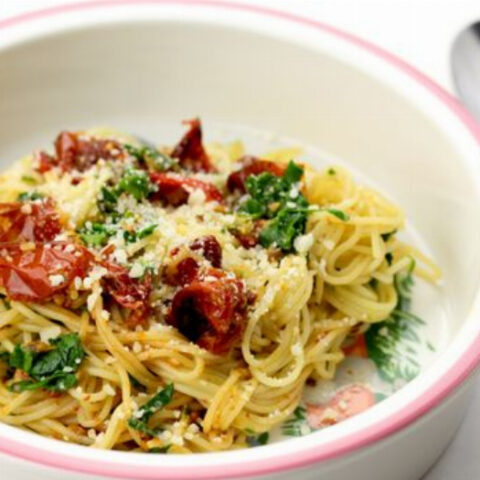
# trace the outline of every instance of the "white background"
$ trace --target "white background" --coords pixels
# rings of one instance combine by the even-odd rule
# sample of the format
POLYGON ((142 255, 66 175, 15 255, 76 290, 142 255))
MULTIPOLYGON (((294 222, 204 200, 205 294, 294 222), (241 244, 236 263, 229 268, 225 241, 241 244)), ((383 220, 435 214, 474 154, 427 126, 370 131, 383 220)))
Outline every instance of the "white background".
MULTIPOLYGON (((245 4, 249 2, 291 11, 332 24, 373 42, 394 53, 423 71, 447 89, 453 91, 449 65, 450 46, 457 33, 466 25, 475 20, 480 20, 480 0, 259 0, 255 1, 243 0, 245 4)), ((423 480, 480 480, 480 378, 477 385, 472 405, 456 438, 443 456, 423 480)), ((0 19, 27 11, 63 3, 73 3, 73 0, 0 0, 0 19)), ((9 480, 18 480, 10 476, 9 480)))

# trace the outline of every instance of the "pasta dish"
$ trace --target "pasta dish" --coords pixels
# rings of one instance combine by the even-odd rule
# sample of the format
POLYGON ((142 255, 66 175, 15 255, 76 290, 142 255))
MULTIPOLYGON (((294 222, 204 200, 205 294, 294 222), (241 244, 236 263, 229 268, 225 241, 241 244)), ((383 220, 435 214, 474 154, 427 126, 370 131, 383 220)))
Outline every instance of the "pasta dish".
POLYGON ((291 416, 299 404, 305 385, 332 379, 349 346, 373 326, 404 309, 401 289, 412 274, 434 282, 441 276, 437 267, 417 249, 397 238, 406 221, 402 210, 371 188, 357 184, 347 170, 338 166, 317 170, 297 159, 296 149, 283 149, 256 156, 245 154, 241 142, 203 144, 200 120, 189 121, 183 138, 173 147, 155 146, 132 136, 106 129, 59 133, 51 151, 38 151, 21 159, 0 176, 0 421, 50 437, 95 448, 164 453, 208 452, 247 447, 253 436, 265 444, 266 434, 291 416))

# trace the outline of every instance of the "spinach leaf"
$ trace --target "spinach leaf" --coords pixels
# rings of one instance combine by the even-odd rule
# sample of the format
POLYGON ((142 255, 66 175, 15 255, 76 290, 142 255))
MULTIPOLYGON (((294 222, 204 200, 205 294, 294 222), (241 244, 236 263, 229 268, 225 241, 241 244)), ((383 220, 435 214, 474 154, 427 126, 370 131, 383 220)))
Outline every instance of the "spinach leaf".
POLYGON ((153 429, 148 426, 148 422, 153 415, 155 413, 160 410, 172 400, 174 391, 174 385, 171 383, 155 395, 145 404, 136 411, 128 421, 128 425, 132 428, 150 436, 155 436, 163 430, 157 428, 153 429))
POLYGON ((76 385, 77 381, 76 372, 85 356, 85 352, 79 338, 78 334, 73 333, 62 335, 49 341, 53 348, 46 352, 36 352, 28 348, 20 345, 16 345, 13 352, 10 354, 8 362, 10 367, 19 369, 23 371, 31 377, 31 379, 13 383, 10 387, 11 391, 20 392, 26 390, 31 390, 40 388, 44 388, 53 391, 64 391, 69 389, 76 385))

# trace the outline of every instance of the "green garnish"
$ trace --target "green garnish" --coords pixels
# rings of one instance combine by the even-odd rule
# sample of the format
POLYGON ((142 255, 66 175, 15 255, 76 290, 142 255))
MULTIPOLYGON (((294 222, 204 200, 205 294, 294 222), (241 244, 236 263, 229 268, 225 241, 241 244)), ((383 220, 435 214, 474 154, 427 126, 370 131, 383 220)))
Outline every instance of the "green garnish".
POLYGON ((336 170, 333 168, 328 168, 327 173, 332 176, 336 174, 336 170))
POLYGON ((133 243, 146 237, 152 234, 158 225, 156 224, 152 224, 142 229, 137 233, 136 233, 132 231, 124 231, 124 234, 123 234, 125 241, 129 243, 133 243))
POLYGON ((392 265, 393 261, 393 254, 389 252, 385 254, 385 259, 387 262, 389 266, 392 265))
POLYGON ((343 221, 349 221, 350 219, 349 215, 342 211, 334 208, 329 208, 325 210, 332 215, 333 215, 343 221))
POLYGON ((148 196, 148 194, 152 192, 152 187, 147 173, 142 170, 131 168, 127 168, 119 182, 116 190, 118 194, 124 192, 132 195, 136 200, 140 200, 148 196))
POLYGON ((251 435, 247 435, 247 441, 248 445, 253 447, 256 446, 260 446, 265 445, 268 443, 269 439, 269 434, 268 432, 264 432, 257 436, 251 435))
POLYGON ((370 359, 376 364, 380 375, 384 380, 392 382, 398 379, 410 380, 416 377, 420 370, 418 363, 410 354, 415 351, 413 347, 419 343, 420 339, 417 333, 418 327, 424 324, 423 320, 410 312, 411 300, 411 290, 414 283, 413 274, 415 263, 413 259, 407 271, 395 274, 394 284, 397 294, 397 303, 395 308, 387 319, 381 322, 372 324, 365 334, 365 338, 370 359))
POLYGON ((144 228, 138 232, 137 237, 139 240, 144 238, 152 234, 155 230, 158 225, 157 224, 153 224, 144 228))
POLYGON ((58 336, 57 338, 48 340, 53 349, 45 352, 36 352, 28 348, 17 344, 8 359, 8 366, 24 371, 32 379, 16 382, 10 385, 9 390, 16 392, 21 392, 27 390, 32 390, 42 388, 52 391, 58 392, 65 391, 73 387, 77 384, 77 378, 75 374, 85 356, 85 352, 79 338, 78 334, 73 333, 58 336))
POLYGON ((115 230, 106 226, 105 224, 97 223, 93 223, 87 227, 84 224, 84 227, 78 231, 80 237, 86 245, 98 247, 103 246, 107 243, 109 238, 115 233, 115 230))
POLYGON ((38 200, 44 198, 44 195, 38 192, 32 191, 34 192, 23 192, 18 195, 17 200, 21 202, 25 202, 38 200))
POLYGON ((177 161, 169 156, 148 145, 144 145, 137 147, 129 144, 125 144, 124 147, 130 155, 136 158, 140 162, 146 164, 149 170, 160 171, 166 171, 177 165, 177 161))
POLYGON ((21 175, 21 180, 25 183, 32 185, 36 185, 38 183, 36 179, 34 177, 27 175, 23 175, 22 177, 21 175))
MULTIPOLYGON (((259 234, 259 241, 262 246, 267 247, 274 245, 286 253, 294 251, 294 239, 304 233, 306 225, 308 214, 319 209, 318 207, 310 206, 306 198, 298 189, 298 183, 301 179, 304 171, 302 167, 291 160, 281 178, 266 172, 256 175, 251 175, 246 179, 245 184, 248 196, 239 207, 238 211, 249 215, 254 219, 266 219, 271 220, 259 234)), ((348 221, 349 217, 344 211, 328 207, 327 212, 344 221, 348 221)))
POLYGON ((128 421, 128 425, 132 428, 143 433, 154 437, 163 430, 160 428, 151 428, 148 426, 148 422, 153 415, 167 405, 173 399, 174 388, 172 382, 151 398, 148 402, 138 409, 128 421))
POLYGON ((303 174, 303 168, 292 161, 290 161, 282 177, 278 177, 266 172, 256 175, 250 175, 246 180, 245 185, 249 197, 239 206, 239 211, 247 214, 256 219, 262 218, 271 220, 267 226, 260 232, 259 239, 261 245, 265 247, 276 245, 285 252, 290 252, 294 250, 293 244, 296 237, 304 233, 309 209, 309 204, 307 200, 298 190, 298 184, 303 174))
POLYGON ((148 452, 148 453, 152 453, 161 454, 167 453, 171 446, 171 444, 169 444, 162 447, 154 447, 149 449, 148 452))
POLYGON ((384 242, 387 242, 397 231, 396 229, 392 231, 387 233, 381 234, 381 236, 384 242))

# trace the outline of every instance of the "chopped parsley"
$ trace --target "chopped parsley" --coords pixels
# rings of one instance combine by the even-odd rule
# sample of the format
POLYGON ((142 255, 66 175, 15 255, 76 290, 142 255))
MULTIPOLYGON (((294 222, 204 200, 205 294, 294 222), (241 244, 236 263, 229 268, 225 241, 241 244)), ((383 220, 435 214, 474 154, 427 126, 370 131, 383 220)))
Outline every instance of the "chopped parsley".
POLYGON ((17 200, 21 202, 25 202, 38 200, 44 198, 44 195, 38 192, 32 191, 34 192, 23 192, 18 195, 17 200))
POLYGON ((248 445, 253 447, 256 446, 260 446, 265 445, 268 443, 269 439, 269 433, 267 432, 263 432, 257 436, 253 435, 248 435, 247 437, 247 441, 248 445))
POLYGON ((342 211, 334 208, 329 208, 325 210, 327 211, 327 212, 343 221, 349 221, 350 218, 349 215, 342 211))
POLYGON ((171 157, 148 145, 144 145, 137 147, 129 144, 125 144, 124 147, 130 155, 136 158, 141 164, 145 164, 149 170, 162 171, 170 170, 177 165, 177 161, 171 157))
POLYGON ((123 233, 124 238, 127 243, 132 243, 147 237, 153 233, 158 225, 156 224, 152 224, 142 229, 136 233, 133 231, 124 231, 124 235, 123 233))
POLYGON ((167 453, 171 446, 171 444, 169 444, 162 447, 154 447, 149 449, 148 452, 148 453, 152 453, 161 454, 167 453))
POLYGON ((115 192, 119 194, 124 192, 133 196, 137 200, 141 200, 149 195, 153 191, 153 187, 150 181, 148 174, 142 170, 131 168, 127 168, 119 182, 115 192))
POLYGON ((396 229, 392 231, 387 233, 381 234, 381 236, 384 242, 387 242, 397 231, 396 229))
POLYGON ((296 237, 304 233, 309 209, 309 204, 306 198, 298 191, 298 183, 303 175, 303 168, 294 162, 290 161, 282 177, 275 176, 268 172, 264 172, 258 175, 250 175, 246 180, 245 184, 248 196, 240 206, 239 211, 247 214, 256 219, 269 219, 270 221, 260 233, 259 238, 260 244, 265 247, 275 245, 285 252, 290 252, 294 250, 294 241, 296 237))
POLYGON ((36 179, 34 177, 27 175, 23 175, 21 178, 21 180, 25 183, 32 185, 36 185, 38 183, 36 179))
POLYGON ((387 262, 389 266, 391 266, 393 262, 393 254, 390 252, 389 252, 385 254, 385 259, 387 262))
MULTIPOLYGON (((310 206, 308 201, 299 190, 299 184, 304 172, 303 168, 291 160, 281 178, 268 172, 264 172, 258 175, 251 175, 246 179, 245 184, 248 195, 238 208, 239 212, 247 214, 254 219, 265 219, 270 220, 259 234, 259 242, 264 247, 275 246, 287 253, 294 251, 294 239, 305 232, 307 217, 310 212, 318 210, 318 207, 310 206)), ((348 221, 349 217, 345 212, 332 208, 326 208, 327 212, 343 221, 348 221)))
POLYGON ((65 391, 73 387, 77 384, 77 378, 75 374, 84 358, 85 353, 78 334, 73 333, 69 334, 61 335, 54 339, 50 339, 49 342, 52 348, 44 352, 37 352, 29 348, 17 344, 11 354, 10 352, 7 363, 9 367, 21 370, 28 375, 30 379, 17 382, 10 385, 10 390, 17 392, 21 392, 27 390, 33 390, 41 388, 52 391, 57 392, 65 391))
POLYGON ((107 243, 109 238, 114 235, 115 231, 112 227, 109 227, 104 224, 98 223, 92 223, 87 226, 85 224, 78 232, 80 237, 86 245, 91 246, 98 247, 103 246, 107 243))
POLYGON ((151 417, 158 411, 159 411, 169 403, 170 403, 173 397, 174 389, 173 384, 171 383, 155 395, 145 404, 136 411, 128 421, 128 425, 132 428, 143 433, 153 437, 157 436, 163 429, 149 427, 148 423, 151 417))

